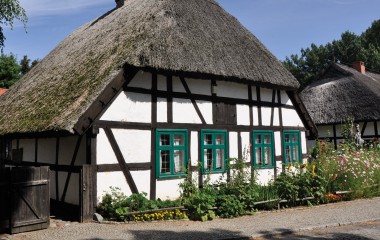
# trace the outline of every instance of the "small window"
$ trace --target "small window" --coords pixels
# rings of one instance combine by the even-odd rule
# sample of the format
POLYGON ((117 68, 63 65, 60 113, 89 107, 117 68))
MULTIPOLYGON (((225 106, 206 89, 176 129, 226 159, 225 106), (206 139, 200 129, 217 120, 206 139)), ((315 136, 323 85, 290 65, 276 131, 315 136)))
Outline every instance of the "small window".
POLYGON ((252 146, 253 154, 253 163, 256 169, 257 168, 273 168, 274 166, 274 135, 273 131, 253 131, 253 142, 252 146))
POLYGON ((156 173, 158 178, 173 177, 182 176, 186 174, 186 170, 188 155, 188 134, 187 130, 162 130, 158 129, 156 133, 157 143, 156 168, 156 173))
POLYGON ((228 150, 227 152, 228 146, 227 131, 219 130, 201 130, 201 143, 202 173, 213 173, 224 172, 226 169, 226 165, 228 157, 228 150))
POLYGON ((302 162, 301 151, 301 142, 300 131, 296 130, 292 130, 294 131, 284 131, 283 134, 284 157, 285 164, 286 163, 291 163, 293 164, 302 162))

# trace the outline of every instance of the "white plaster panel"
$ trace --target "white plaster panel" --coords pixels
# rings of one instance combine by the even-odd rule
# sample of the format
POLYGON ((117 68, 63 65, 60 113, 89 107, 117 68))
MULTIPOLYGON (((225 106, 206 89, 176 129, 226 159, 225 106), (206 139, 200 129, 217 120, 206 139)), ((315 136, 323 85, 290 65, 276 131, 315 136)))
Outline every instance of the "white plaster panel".
POLYGON ((240 125, 250 125, 250 116, 249 106, 247 105, 238 104, 236 105, 237 115, 237 124, 240 125))
POLYGON ((302 131, 301 134, 301 142, 302 154, 307 154, 308 150, 307 152, 307 147, 306 138, 307 140, 306 136, 306 132, 302 131))
POLYGON ((281 156, 282 154, 282 144, 281 133, 279 131, 275 131, 277 132, 274 132, 274 136, 275 148, 275 156, 281 156))
POLYGON ((273 126, 280 126, 279 112, 279 108, 274 108, 274 113, 273 126))
MULTIPOLYGON (((149 200, 150 196, 150 170, 146 170, 148 171, 131 171, 132 178, 133 178, 137 188, 140 193, 144 192, 147 193, 147 197, 149 200)), ((125 179, 124 181, 126 181, 125 179)))
POLYGON ((156 197, 162 199, 162 200, 171 199, 175 199, 179 197, 180 195, 180 191, 179 184, 183 182, 183 179, 170 179, 166 180, 161 180, 156 182, 156 197))
POLYGON ((157 78, 157 89, 163 91, 167 91, 167 77, 163 75, 158 75, 157 78))
POLYGON ((286 92, 287 91, 283 91, 283 90, 279 93, 281 93, 281 103, 284 104, 289 105, 293 105, 291 101, 286 92))
POLYGON ((227 174, 225 173, 216 173, 212 174, 207 174, 203 175, 203 182, 209 181, 210 184, 213 184, 219 182, 226 182, 227 180, 227 174))
POLYGON ((267 107, 263 107, 261 108, 262 124, 264 126, 270 126, 271 120, 272 111, 271 108, 267 107))
POLYGON ((147 89, 151 89, 152 85, 152 74, 148 72, 139 71, 131 81, 128 85, 130 87, 134 87, 147 89))
POLYGON ((196 79, 186 79, 186 81, 192 94, 197 94, 211 96, 211 82, 210 80, 196 79))
POLYGON ((247 85, 230 82, 220 81, 218 81, 217 84, 216 91, 216 95, 220 97, 225 97, 239 99, 248 99, 248 89, 247 85))
POLYGON ((257 172, 256 177, 257 182, 262 185, 268 185, 274 178, 274 169, 260 169, 255 172, 257 172))
POLYGON ((276 161, 276 163, 277 175, 281 174, 283 171, 283 158, 282 161, 276 161))
POLYGON ((368 122, 364 132, 363 136, 370 135, 375 135, 375 131, 374 124, 373 122, 368 122))
POLYGON ((259 118, 258 111, 258 107, 254 106, 252 107, 253 119, 253 124, 254 126, 258 126, 259 124, 259 118))
POLYGON ((162 98, 158 98, 157 101, 157 122, 167 122, 167 99, 162 98))
POLYGON ((47 163, 54 164, 56 160, 56 139, 54 138, 41 138, 39 139, 38 140, 37 160, 40 163, 47 163))
POLYGON ((151 150, 151 131, 141 130, 134 130, 116 129, 112 129, 112 131, 126 162, 129 163, 139 163, 150 162, 151 150))
POLYGON ((284 108, 282 109, 283 125, 286 126, 290 126, 303 127, 303 124, 297 112, 293 109, 288 109, 284 108))
POLYGON ((252 87, 252 99, 253 101, 257 101, 257 87, 253 86, 252 87))
POLYGON ((196 104, 197 104, 200 111, 207 124, 213 124, 213 109, 212 102, 197 100, 196 99, 196 104))
POLYGON ((121 92, 119 94, 100 119, 103 120, 113 121, 132 122, 138 122, 151 123, 151 95, 147 94, 143 94, 128 92, 121 92))
POLYGON ((261 88, 260 89, 260 93, 261 101, 266 102, 272 102, 272 99, 273 89, 261 88))
POLYGON ((250 136, 250 132, 241 132, 242 149, 243 159, 246 162, 250 162, 251 160, 251 145, 250 136))
POLYGON ((96 147, 97 154, 96 152, 97 160, 97 164, 114 164, 118 163, 117 159, 112 148, 110 143, 103 129, 99 129, 99 133, 97 136, 97 149, 96 147))
POLYGON ((190 159, 191 157, 191 165, 194 166, 198 166, 199 157, 198 144, 199 140, 198 139, 198 132, 194 131, 192 131, 191 134, 191 141, 190 145, 191 153, 190 159))
MULTIPOLYGON (((61 165, 70 165, 71 163, 75 148, 78 138, 77 136, 69 136, 71 137, 66 137, 60 138, 58 162, 61 165)), ((81 165, 85 163, 86 163, 86 141, 85 137, 83 137, 75 160, 75 165, 81 165)))
POLYGON ((173 122, 178 123, 201 123, 201 121, 193 105, 192 104, 191 100, 185 99, 180 99, 174 98, 173 101, 173 122))
MULTIPOLYGON (((77 173, 72 173, 70 179, 67 190, 65 200, 66 203, 74 204, 75 205, 79 205, 79 174, 77 173)), ((64 172, 58 172, 59 190, 59 195, 61 199, 63 193, 68 173, 64 172)))
POLYGON ((173 86, 173 92, 180 92, 185 93, 186 91, 179 77, 173 76, 172 80, 173 86))
POLYGON ((17 140, 15 139, 11 141, 11 145, 12 149, 17 149, 17 140))
POLYGON ((325 126, 318 126, 318 134, 320 138, 327 137, 332 137, 333 135, 333 129, 332 125, 327 125, 325 126))
MULTIPOLYGON (((36 161, 35 160, 35 139, 20 139, 19 142, 19 148, 23 148, 23 161, 32 162, 36 161)), ((16 148, 16 142, 14 145, 12 142, 12 148, 16 148)))
POLYGON ((238 133, 236 132, 229 132, 229 158, 238 158, 238 133))
POLYGON ((97 198, 98 202, 100 202, 102 198, 103 195, 110 192, 110 187, 116 187, 120 188, 123 193, 128 196, 132 194, 132 193, 127 183, 123 173, 120 171, 116 172, 113 172, 97 173, 97 198))

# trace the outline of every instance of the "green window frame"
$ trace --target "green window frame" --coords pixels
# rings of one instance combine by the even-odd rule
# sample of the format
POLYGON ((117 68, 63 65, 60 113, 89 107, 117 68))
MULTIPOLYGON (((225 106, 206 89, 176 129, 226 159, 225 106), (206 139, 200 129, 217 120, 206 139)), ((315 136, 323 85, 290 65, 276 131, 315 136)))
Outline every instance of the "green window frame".
POLYGON ((218 173, 225 172, 227 168, 228 158, 229 153, 228 152, 228 139, 226 130, 201 130, 201 165, 202 173, 218 173))
POLYGON ((299 130, 286 130, 284 131, 283 132, 283 137, 284 157, 284 162, 287 164, 291 163, 293 164, 302 162, 302 156, 301 139, 301 135, 299 130))
POLYGON ((188 131, 186 130, 156 129, 156 178, 162 178, 181 177, 186 175, 186 168, 188 160, 188 131))
POLYGON ((255 168, 262 169, 274 168, 275 155, 274 148, 274 132, 272 131, 260 130, 256 130, 254 131, 253 132, 252 147, 253 157, 253 164, 255 168))

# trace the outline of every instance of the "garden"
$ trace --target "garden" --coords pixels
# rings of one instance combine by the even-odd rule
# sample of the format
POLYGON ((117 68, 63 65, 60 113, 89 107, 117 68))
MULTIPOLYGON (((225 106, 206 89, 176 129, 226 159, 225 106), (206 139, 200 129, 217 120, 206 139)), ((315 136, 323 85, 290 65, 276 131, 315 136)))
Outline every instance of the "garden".
POLYGON ((130 222, 145 222, 165 220, 175 220, 186 219, 203 221, 212 220, 216 218, 231 218, 254 213, 259 210, 267 210, 305 205, 309 206, 339 201, 380 196, 380 146, 377 139, 373 139, 362 146, 358 146, 351 139, 346 139, 345 143, 339 145, 336 151, 333 144, 326 141, 317 141, 306 164, 289 164, 283 172, 267 185, 258 185, 242 159, 232 159, 230 180, 226 182, 220 181, 211 183, 208 179, 200 189, 192 178, 192 174, 188 174, 184 182, 180 185, 181 195, 179 199, 173 200, 148 200, 145 193, 126 196, 118 188, 112 188, 110 192, 105 195, 98 207, 98 212, 108 220, 130 222))

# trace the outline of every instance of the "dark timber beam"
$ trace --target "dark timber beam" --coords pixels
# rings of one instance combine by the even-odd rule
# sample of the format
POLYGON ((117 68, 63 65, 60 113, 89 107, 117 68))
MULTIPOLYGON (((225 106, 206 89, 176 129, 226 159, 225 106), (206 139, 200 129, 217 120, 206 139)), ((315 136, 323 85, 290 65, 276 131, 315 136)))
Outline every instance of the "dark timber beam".
POLYGON ((192 94, 184 78, 181 77, 180 79, 185 89, 187 94, 188 94, 188 97, 191 101, 200 119, 202 123, 202 124, 206 124, 206 122, 197 104, 195 99, 192 96, 192 94))
POLYGON ((110 128, 106 127, 104 130, 109 141, 114 152, 120 167, 132 192, 133 193, 139 193, 136 185, 134 181, 129 168, 127 164, 126 163, 121 151, 113 134, 110 128))
POLYGON ((131 81, 138 71, 138 68, 128 65, 117 74, 117 75, 107 86, 103 91, 85 112, 79 119, 77 123, 74 126, 74 130, 79 134, 83 134, 90 127, 94 120, 98 118, 112 102, 123 87, 123 86, 128 84, 131 81))

